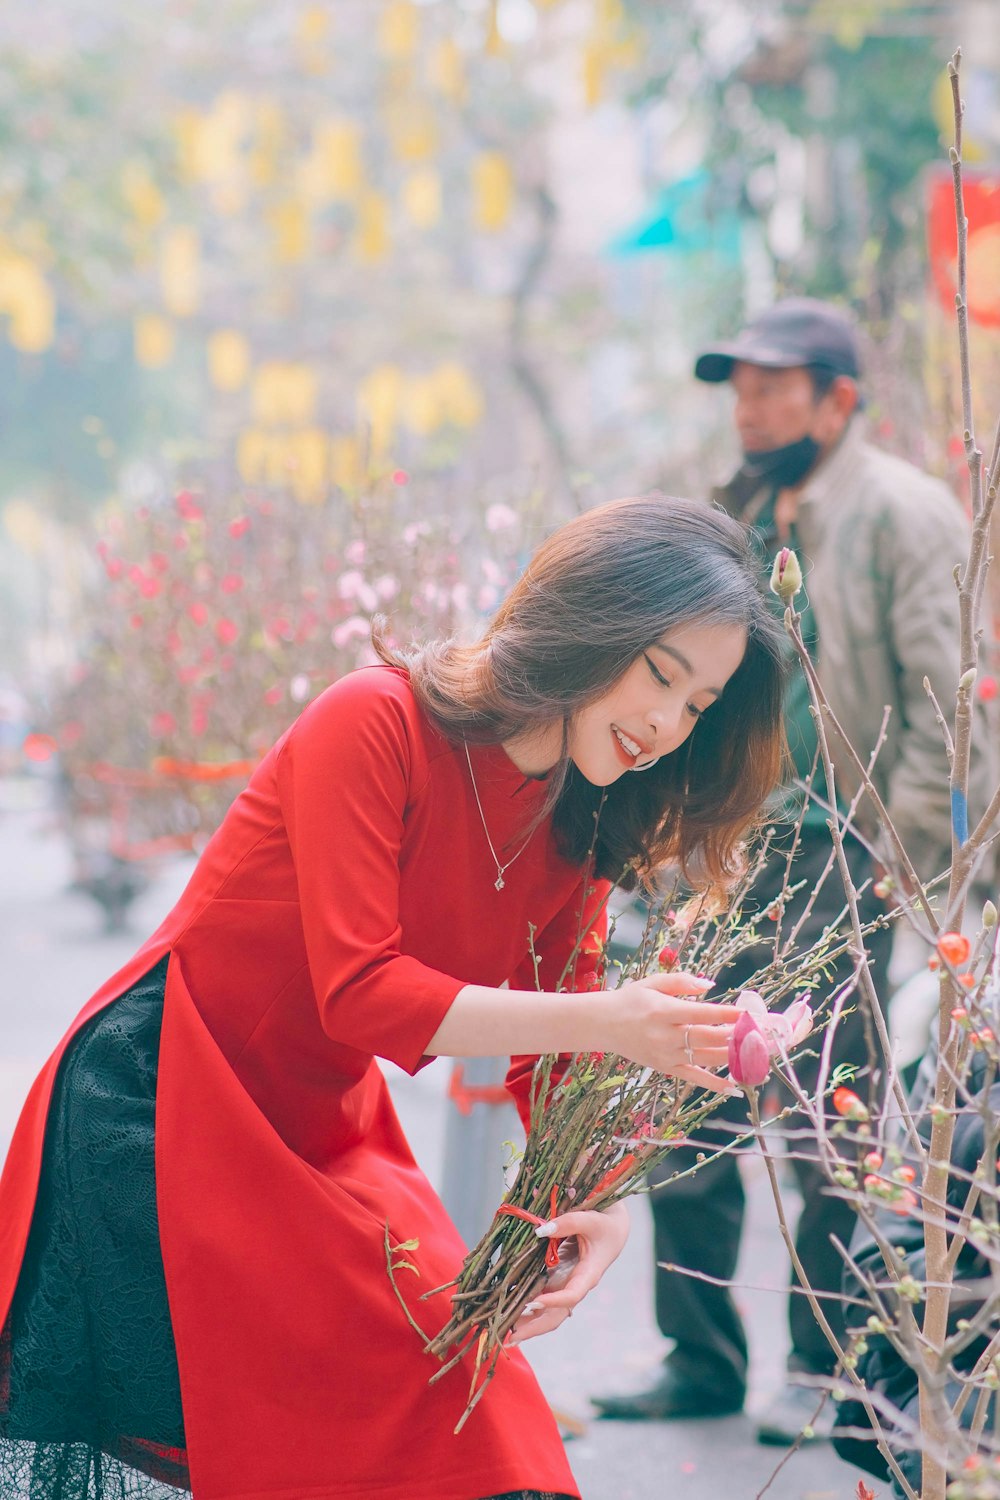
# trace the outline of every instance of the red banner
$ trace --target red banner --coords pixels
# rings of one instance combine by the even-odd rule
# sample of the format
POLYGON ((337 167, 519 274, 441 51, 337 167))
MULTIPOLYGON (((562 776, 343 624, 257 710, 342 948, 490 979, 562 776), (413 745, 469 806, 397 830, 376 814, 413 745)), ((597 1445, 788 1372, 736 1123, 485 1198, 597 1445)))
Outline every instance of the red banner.
MULTIPOLYGON (((968 226, 968 308, 970 322, 993 328, 1000 327, 1000 172, 963 168, 964 203, 968 226)), ((957 234, 952 173, 944 166, 931 170, 928 176, 928 248, 933 285, 943 307, 954 313, 957 284, 957 234)))

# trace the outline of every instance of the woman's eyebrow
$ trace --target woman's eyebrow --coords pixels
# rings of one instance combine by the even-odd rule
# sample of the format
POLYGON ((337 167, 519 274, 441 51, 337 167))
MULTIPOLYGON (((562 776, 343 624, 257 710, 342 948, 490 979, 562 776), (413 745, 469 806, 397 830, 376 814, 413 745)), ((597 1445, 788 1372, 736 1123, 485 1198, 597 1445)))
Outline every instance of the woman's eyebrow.
MULTIPOLYGON (((652 643, 654 648, 669 655, 679 664, 689 677, 693 675, 693 669, 687 658, 670 645, 660 641, 652 643)), ((713 687, 706 687, 702 690, 718 698, 722 696, 722 689, 713 687)))

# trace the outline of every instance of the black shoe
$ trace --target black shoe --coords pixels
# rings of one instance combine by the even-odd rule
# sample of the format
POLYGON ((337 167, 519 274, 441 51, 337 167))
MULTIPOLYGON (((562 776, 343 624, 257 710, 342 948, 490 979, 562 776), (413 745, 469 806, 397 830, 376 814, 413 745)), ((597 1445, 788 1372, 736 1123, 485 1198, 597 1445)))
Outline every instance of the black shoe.
POLYGON ((762 1444, 789 1446, 801 1438, 803 1442, 828 1441, 835 1423, 836 1408, 830 1395, 817 1414, 823 1392, 819 1387, 798 1385, 789 1381, 770 1402, 758 1420, 756 1430, 757 1440, 762 1444))
POLYGON ((649 1388, 633 1394, 590 1398, 600 1418, 637 1421, 661 1421, 697 1418, 715 1418, 733 1414, 743 1409, 743 1393, 720 1394, 717 1388, 696 1385, 681 1379, 668 1368, 649 1388))

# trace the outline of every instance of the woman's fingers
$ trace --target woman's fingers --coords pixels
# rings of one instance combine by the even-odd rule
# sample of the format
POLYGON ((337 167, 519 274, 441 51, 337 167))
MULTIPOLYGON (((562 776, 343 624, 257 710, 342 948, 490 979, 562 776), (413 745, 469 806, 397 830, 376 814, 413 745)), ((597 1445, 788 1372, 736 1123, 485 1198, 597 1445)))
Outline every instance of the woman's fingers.
POLYGON ((701 995, 711 988, 714 982, 708 978, 685 971, 677 971, 672 973, 650 974, 637 982, 647 984, 665 994, 676 996, 701 995))
POLYGON ((615 1246, 613 1260, 627 1239, 629 1224, 627 1211, 623 1205, 615 1205, 606 1210, 579 1209, 567 1211, 550 1220, 542 1227, 547 1233, 538 1237, 564 1239, 575 1236, 581 1241, 581 1255, 589 1247, 599 1244, 603 1246, 615 1246))
POLYGON ((713 1025, 734 1024, 741 1013, 736 1006, 729 1006, 686 997, 703 995, 713 982, 685 972, 666 974, 652 974, 637 982, 656 990, 659 994, 670 997, 674 1003, 671 1008, 671 1018, 683 1023, 713 1025))
POLYGON ((514 1326, 507 1340, 508 1346, 515 1346, 522 1343, 526 1340, 552 1331, 566 1321, 571 1314, 571 1308, 557 1306, 553 1307, 539 1306, 537 1298, 535 1304, 529 1304, 531 1311, 525 1310, 514 1326))
POLYGON ((671 1075, 708 1090, 730 1096, 739 1095, 742 1091, 729 1077, 720 1077, 703 1067, 685 1064, 671 1069, 671 1075))
POLYGON ((682 1061, 681 1065, 691 1066, 696 1065, 702 1068, 712 1069, 726 1065, 728 1061, 728 1046, 719 1046, 691 1048, 694 1063, 688 1063, 686 1056, 682 1061))
POLYGON ((610 1264, 617 1258, 628 1236, 629 1216, 624 1204, 615 1204, 605 1211, 576 1210, 561 1214, 538 1229, 540 1238, 573 1242, 577 1256, 569 1261, 570 1273, 564 1283, 560 1283, 558 1270, 549 1284, 552 1288, 539 1293, 525 1309, 513 1331, 512 1342, 518 1342, 557 1327, 597 1284, 610 1264))
POLYGON ((687 1045, 693 1049, 700 1051, 706 1048, 721 1048, 725 1051, 728 1039, 728 1034, 731 1029, 727 1027, 724 1034, 720 1034, 720 1028, 713 1026, 692 1023, 683 1027, 687 1045))
POLYGON ((717 1026, 722 1025, 733 1026, 739 1018, 741 1011, 735 1007, 709 1003, 683 1000, 678 998, 673 1000, 669 1018, 677 1024, 683 1024, 717 1026))

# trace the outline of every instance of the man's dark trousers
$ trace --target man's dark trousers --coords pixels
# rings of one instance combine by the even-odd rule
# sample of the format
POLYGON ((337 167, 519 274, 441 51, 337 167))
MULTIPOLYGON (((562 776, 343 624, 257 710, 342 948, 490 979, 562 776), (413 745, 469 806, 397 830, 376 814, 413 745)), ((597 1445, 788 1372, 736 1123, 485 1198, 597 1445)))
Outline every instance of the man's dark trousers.
MULTIPOLYGON (((745 1199, 736 1156, 730 1152, 671 1185, 663 1180, 695 1163, 697 1147, 679 1147, 651 1179, 657 1269, 655 1275, 656 1315, 661 1333, 676 1342, 665 1363, 680 1382, 705 1388, 712 1394, 738 1404, 746 1391, 747 1337, 730 1289, 662 1268, 663 1262, 684 1266, 724 1281, 736 1272, 745 1199)), ((812 1288, 839 1293, 843 1261, 829 1239, 833 1234, 846 1246, 852 1233, 855 1213, 845 1201, 828 1195, 826 1177, 815 1161, 800 1159, 810 1152, 810 1139, 794 1139, 792 1165, 803 1200, 795 1244, 812 1288)), ((791 1345, 789 1368, 823 1375, 833 1370, 834 1356, 801 1291, 789 1298, 791 1345)), ((782 926, 787 933, 800 916, 831 853, 828 829, 803 827, 790 881, 803 887, 788 903, 782 926)), ((797 946, 809 946, 839 914, 846 901, 836 867, 827 878, 797 938, 797 946)), ((847 1061, 863 1067, 868 1059, 859 998, 847 1002, 857 1007, 837 1025, 831 1065, 847 1061)), ((709 1150, 749 1128, 746 1101, 741 1097, 721 1104, 699 1136, 709 1150)), ((756 880, 748 907, 764 911, 782 889, 786 858, 776 852, 756 880)), ((885 998, 891 934, 883 928, 867 940, 876 992, 885 998)), ((758 949, 745 953, 717 978, 717 990, 745 985, 766 956, 758 949)), ((848 840, 848 861, 856 887, 871 874, 870 856, 855 840, 848 840)), ((854 968, 847 954, 839 960, 829 986, 830 993, 849 980, 854 968)), ((868 887, 859 904, 866 922, 885 910, 868 887)), ((796 1066, 807 1091, 815 1081, 819 1060, 810 1057, 796 1066)), ((840 1303, 824 1301, 824 1310, 835 1332, 843 1328, 840 1303)), ((804 1120, 791 1116, 787 1127, 800 1129, 804 1120)))

